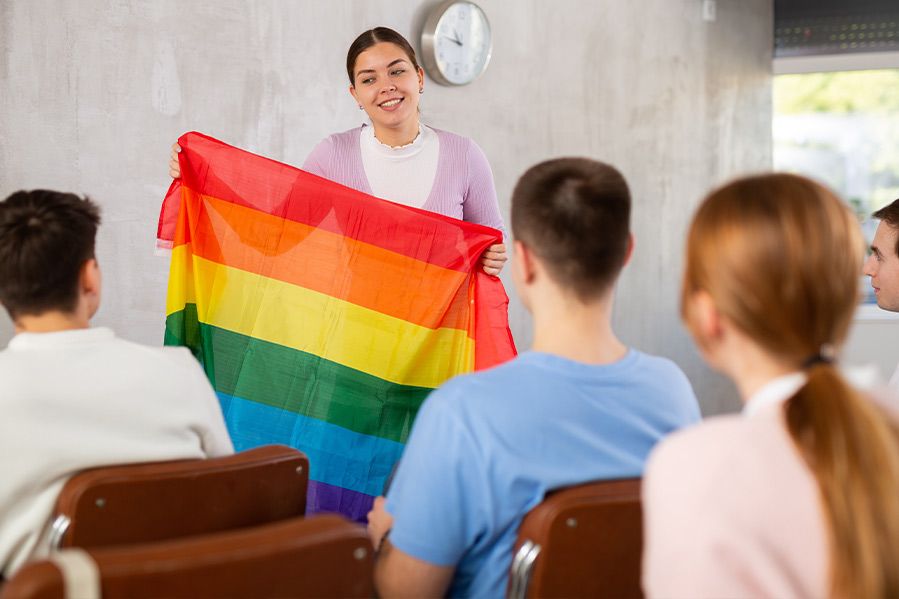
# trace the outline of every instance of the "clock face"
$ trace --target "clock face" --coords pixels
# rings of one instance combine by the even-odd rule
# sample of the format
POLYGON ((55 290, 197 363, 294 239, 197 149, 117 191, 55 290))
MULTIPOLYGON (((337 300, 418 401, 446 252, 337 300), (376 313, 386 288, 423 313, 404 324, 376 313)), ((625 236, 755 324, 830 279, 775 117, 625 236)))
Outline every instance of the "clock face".
POLYGON ((439 17, 433 35, 433 58, 436 68, 435 79, 454 85, 461 85, 469 83, 475 79, 485 70, 491 56, 492 44, 490 26, 485 14, 480 7, 473 3, 462 1, 449 4, 439 17))

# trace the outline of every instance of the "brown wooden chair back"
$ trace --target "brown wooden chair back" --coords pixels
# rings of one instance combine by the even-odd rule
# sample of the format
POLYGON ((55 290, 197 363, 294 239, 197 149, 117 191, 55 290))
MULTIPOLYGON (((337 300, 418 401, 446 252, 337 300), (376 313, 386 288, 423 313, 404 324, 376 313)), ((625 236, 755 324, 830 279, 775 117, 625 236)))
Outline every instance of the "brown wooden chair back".
MULTIPOLYGON (((324 597, 373 597, 373 551, 365 529, 336 515, 320 515, 308 519, 298 518, 247 529, 142 545, 92 549, 88 551, 99 571, 101 593, 104 599, 123 599, 237 597, 267 598, 282 597, 303 598, 324 597)), ((0 599, 63 599, 65 585, 61 571, 50 560, 25 565, 0 591, 0 599)))
POLYGON ((309 467, 307 456, 292 448, 274 445, 256 448, 226 457, 113 466, 87 470, 72 477, 65 485, 57 500, 53 544, 55 548, 74 547, 86 548, 150 542, 253 526, 304 515, 309 467))
POLYGON ((627 598, 642 597, 640 582, 642 543, 642 513, 640 497, 640 478, 590 483, 555 491, 526 515, 519 529, 510 576, 508 595, 512 599, 568 597, 604 597, 627 598))

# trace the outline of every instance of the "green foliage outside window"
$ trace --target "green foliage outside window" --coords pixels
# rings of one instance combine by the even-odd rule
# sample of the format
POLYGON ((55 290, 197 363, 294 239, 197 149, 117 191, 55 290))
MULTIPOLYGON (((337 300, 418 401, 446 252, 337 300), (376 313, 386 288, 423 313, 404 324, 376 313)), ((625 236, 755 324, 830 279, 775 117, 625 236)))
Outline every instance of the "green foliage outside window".
POLYGON ((878 70, 874 71, 851 71, 777 76, 774 88, 774 108, 776 114, 796 114, 812 112, 839 113, 856 113, 861 112, 888 115, 899 115, 899 70, 878 70))
POLYGON ((823 181, 841 193, 862 221, 875 210, 899 197, 899 70, 871 70, 785 75, 774 77, 774 111, 775 167, 809 175, 823 181))

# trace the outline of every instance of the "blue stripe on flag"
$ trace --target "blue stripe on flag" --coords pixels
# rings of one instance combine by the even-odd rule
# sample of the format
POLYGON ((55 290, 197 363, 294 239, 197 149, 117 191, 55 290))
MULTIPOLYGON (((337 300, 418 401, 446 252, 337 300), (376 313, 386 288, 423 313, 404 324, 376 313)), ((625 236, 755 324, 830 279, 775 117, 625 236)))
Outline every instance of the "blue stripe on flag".
POLYGON ((402 453, 404 444, 356 432, 293 412, 217 392, 235 450, 240 451, 266 444, 282 444, 297 448, 306 454, 310 462, 310 479, 331 485, 374 496, 382 494, 384 482, 402 453))

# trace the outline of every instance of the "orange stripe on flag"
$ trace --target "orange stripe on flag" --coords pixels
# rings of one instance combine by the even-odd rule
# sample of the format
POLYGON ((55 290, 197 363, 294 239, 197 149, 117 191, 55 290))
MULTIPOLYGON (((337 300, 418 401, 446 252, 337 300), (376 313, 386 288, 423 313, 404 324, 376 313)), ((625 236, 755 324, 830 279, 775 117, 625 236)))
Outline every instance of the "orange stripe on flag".
POLYGON ((192 248, 193 254, 215 262, 299 286, 429 328, 456 328, 474 333, 470 314, 468 274, 438 266, 319 228, 284 219, 185 189, 182 197, 188 210, 195 213, 192 248))

